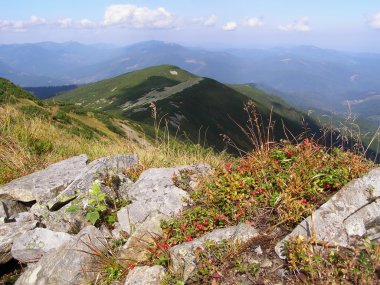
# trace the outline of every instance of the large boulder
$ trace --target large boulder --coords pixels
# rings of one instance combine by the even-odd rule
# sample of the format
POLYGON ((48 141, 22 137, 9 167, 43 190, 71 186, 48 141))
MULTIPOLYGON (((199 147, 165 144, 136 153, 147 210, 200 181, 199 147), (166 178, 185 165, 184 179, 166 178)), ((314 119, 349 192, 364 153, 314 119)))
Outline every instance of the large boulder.
POLYGON ((37 201, 43 203, 53 198, 66 188, 86 166, 86 163, 88 159, 86 155, 82 155, 70 158, 51 165, 45 169, 20 178, 16 179, 1 187, 0 188, 0 199, 6 199, 26 202, 37 201))
POLYGON ((281 258, 285 258, 283 251, 285 242, 291 238, 300 235, 311 238, 314 237, 318 240, 339 245, 346 246, 353 242, 358 238, 367 237, 375 241, 380 242, 380 168, 376 168, 363 177, 352 181, 345 186, 317 210, 313 213, 313 218, 310 216, 300 223, 292 232, 276 245, 275 251, 281 258))
POLYGON ((237 243, 244 243, 257 236, 258 236, 259 232, 254 228, 246 224, 242 223, 240 225, 215 230, 205 235, 190 242, 186 242, 176 246, 170 248, 170 255, 172 263, 173 271, 177 274, 182 276, 185 281, 191 277, 197 265, 196 260, 195 250, 198 248, 204 249, 206 241, 220 242, 224 240, 228 242, 237 243))
POLYGON ((128 260, 135 263, 143 262, 147 260, 147 256, 150 248, 154 246, 156 240, 158 240, 163 234, 162 230, 160 226, 162 220, 166 220, 170 218, 162 213, 154 212, 140 225, 136 229, 133 233, 129 238, 127 242, 123 247, 120 254, 120 258, 124 260, 128 260))
POLYGON ((155 168, 149 169, 143 172, 135 184, 131 188, 128 193, 128 198, 133 202, 122 209, 117 213, 119 223, 124 231, 131 234, 134 230, 140 224, 153 212, 159 212, 168 216, 173 216, 181 212, 188 203, 189 198, 189 194, 175 185, 172 179, 174 174, 176 174, 181 170, 187 169, 199 174, 204 173, 210 169, 203 165, 185 166, 174 168, 155 168))
POLYGON ((12 258, 11 250, 14 240, 26 232, 33 229, 37 226, 37 221, 30 221, 28 222, 18 222, 6 223, 0 224, 0 264, 3 264, 11 260, 12 258))
POLYGON ((124 285, 160 285, 162 282, 165 275, 165 268, 161 266, 157 265, 150 267, 149 266, 145 266, 137 267, 130 271, 127 277, 124 285))
POLYGON ((96 277, 96 271, 100 269, 99 258, 94 255, 95 251, 106 252, 106 242, 102 236, 100 231, 92 226, 90 226, 83 229, 73 240, 66 243, 57 249, 51 251, 42 257, 37 263, 29 265, 26 271, 17 280, 16 285, 42 285, 55 284, 59 285, 70 284, 90 284, 96 277))
POLYGON ((28 231, 15 239, 14 238, 13 245, 11 251, 12 256, 17 260, 23 263, 27 263, 36 262, 45 254, 49 252, 54 249, 58 248, 64 244, 72 240, 72 236, 66 233, 60 232, 54 232, 47 229, 41 228, 35 228, 35 229, 28 231))
POLYGON ((123 176, 124 172, 129 168, 137 164, 137 158, 133 156, 121 154, 100 158, 89 163, 86 168, 81 169, 80 175, 63 191, 59 195, 52 199, 47 203, 48 208, 52 211, 56 211, 76 198, 81 194, 84 194, 88 192, 95 180, 100 179, 106 175, 116 176, 120 175, 123 176))

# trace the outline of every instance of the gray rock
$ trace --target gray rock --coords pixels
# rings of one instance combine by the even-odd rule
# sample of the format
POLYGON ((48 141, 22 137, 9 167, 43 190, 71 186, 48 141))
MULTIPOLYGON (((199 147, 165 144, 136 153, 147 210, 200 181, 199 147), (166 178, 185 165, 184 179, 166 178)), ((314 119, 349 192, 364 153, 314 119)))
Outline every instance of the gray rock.
POLYGON ((39 204, 34 204, 30 210, 30 211, 40 223, 44 225, 47 229, 58 232, 63 232, 71 234, 76 234, 82 229, 90 224, 86 221, 85 216, 81 210, 77 212, 71 213, 67 212, 66 210, 69 205, 66 206, 57 211, 51 212, 46 207, 39 204))
POLYGON ((17 222, 29 222, 35 220, 35 218, 33 214, 29 212, 20 212, 22 213, 17 213, 17 214, 11 217, 10 218, 10 219, 14 219, 17 222))
POLYGON ((88 159, 86 155, 81 155, 50 165, 45 169, 20 178, 16 179, 1 187, 0 188, 0 199, 4 199, 15 200, 25 202, 29 202, 33 201, 44 202, 55 197, 68 186, 85 167, 87 159, 88 159))
POLYGON ((189 196, 187 192, 175 186, 172 180, 173 174, 174 174, 183 169, 190 169, 201 172, 209 169, 202 165, 200 166, 186 166, 174 168, 154 168, 144 171, 136 182, 131 188, 128 193, 128 197, 132 202, 132 203, 121 209, 117 214, 119 222, 123 230, 130 234, 142 222, 153 212, 159 212, 169 216, 173 216, 179 213, 186 206, 189 199, 189 196))
POLYGON ((54 232, 47 229, 41 228, 38 228, 28 231, 15 239, 14 238, 13 245, 11 251, 12 256, 17 260, 23 263, 27 263, 34 262, 38 261, 43 255, 54 249, 56 249, 66 243, 72 240, 72 236, 68 234, 60 232, 54 232))
POLYGON ((82 169, 81 174, 63 191, 57 196, 51 200, 47 203, 48 207, 51 211, 55 211, 59 209, 75 198, 82 193, 87 193, 91 188, 94 181, 101 178, 101 176, 106 174, 117 175, 122 175, 124 170, 128 169, 132 166, 137 164, 137 159, 135 156, 131 156, 122 154, 118 154, 113 156, 105 157, 95 160, 89 164, 86 168, 82 169))
MULTIPOLYGON (((379 241, 380 227, 380 205, 379 201, 380 195, 380 168, 376 168, 363 177, 352 181, 345 186, 328 201, 319 208, 313 215, 314 231, 315 237, 319 240, 339 245, 346 246, 359 237, 369 236, 379 241)), ((312 224, 311 215, 296 227, 292 232, 276 245, 275 251, 281 258, 285 258, 282 251, 285 242, 291 238, 300 235, 307 237, 312 237, 312 224)))
POLYGON ((170 255, 172 263, 173 271, 177 274, 181 274, 185 281, 190 277, 191 277, 196 267, 196 257, 194 253, 195 249, 199 248, 204 249, 205 247, 205 242, 208 241, 220 242, 224 240, 235 243, 236 242, 243 243, 257 236, 259 233, 256 229, 246 224, 241 223, 237 226, 214 230, 214 231, 207 234, 190 242, 186 242, 182 244, 170 248, 170 255))
POLYGON ((64 284, 90 284, 96 277, 95 271, 100 270, 99 258, 90 253, 93 253, 90 248, 92 246, 101 252, 106 252, 105 242, 101 235, 100 231, 92 226, 85 228, 71 241, 62 245, 61 247, 46 254, 36 263, 28 266, 28 268, 19 278, 16 283, 18 285, 33 285, 64 284))
POLYGON ((147 266, 136 267, 132 270, 128 274, 124 285, 160 285, 165 275, 165 268, 161 266, 157 265, 151 267, 147 266))
POLYGON ((1 202, 3 201, 0 201, 0 218, 7 219, 8 217, 8 216, 5 205, 1 202))
POLYGON ((24 222, 16 223, 18 222, 0 224, 0 264, 4 264, 12 259, 11 250, 13 243, 14 239, 28 231, 34 229, 37 224, 36 220, 31 222, 24 222))
POLYGON ((122 250, 119 258, 132 261, 134 263, 142 262, 147 260, 147 255, 149 252, 149 248, 154 245, 154 241, 158 238, 163 235, 162 230, 160 226, 160 221, 169 219, 169 217, 165 215, 160 213, 154 212, 140 225, 137 228, 130 237, 127 242, 123 247, 123 250, 122 250))
POLYGON ((20 202, 11 200, 4 199, 0 201, 0 217, 4 217, 6 219, 10 219, 12 215, 13 216, 19 213, 28 211, 28 207, 21 203, 20 202))

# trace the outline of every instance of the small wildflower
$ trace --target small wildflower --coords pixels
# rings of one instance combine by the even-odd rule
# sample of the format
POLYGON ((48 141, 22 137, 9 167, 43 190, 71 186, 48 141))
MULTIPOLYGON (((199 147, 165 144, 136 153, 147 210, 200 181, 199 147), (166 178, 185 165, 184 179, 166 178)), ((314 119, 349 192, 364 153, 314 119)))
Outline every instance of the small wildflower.
POLYGON ((196 224, 196 226, 198 229, 203 231, 204 230, 205 230, 203 226, 200 224, 196 224))
POLYGON ((225 169, 227 172, 231 172, 232 164, 232 162, 227 162, 225 165, 225 169))
POLYGON ((193 241, 193 238, 189 235, 186 236, 186 241, 189 242, 193 241))
POLYGON ((129 264, 129 266, 128 266, 130 270, 132 270, 136 267, 135 266, 134 264, 129 264))
POLYGON ((181 225, 180 230, 181 232, 185 232, 184 231, 187 225, 187 223, 185 223, 181 225))
POLYGON ((307 200, 304 198, 303 198, 299 201, 303 204, 307 204, 307 200))
POLYGON ((170 245, 167 243, 163 243, 165 244, 161 244, 160 247, 164 249, 168 249, 170 245))
POLYGON ((222 276, 218 273, 217 272, 213 274, 212 277, 215 278, 221 278, 222 276))

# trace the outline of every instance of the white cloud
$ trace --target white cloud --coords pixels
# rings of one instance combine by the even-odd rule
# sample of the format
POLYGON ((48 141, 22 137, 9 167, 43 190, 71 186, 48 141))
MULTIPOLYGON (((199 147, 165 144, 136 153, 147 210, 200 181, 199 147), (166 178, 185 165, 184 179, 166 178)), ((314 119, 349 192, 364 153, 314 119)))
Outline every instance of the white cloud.
POLYGON ((57 23, 59 26, 64 28, 71 27, 74 25, 74 20, 70 18, 59 18, 57 21, 57 23))
POLYGON ((249 18, 243 21, 243 24, 250 27, 260 27, 264 25, 263 21, 262 20, 262 19, 255 17, 251 17, 253 18, 249 18))
POLYGON ((194 18, 193 21, 203 26, 208 27, 215 26, 218 20, 217 16, 216 15, 212 15, 206 18, 202 17, 194 18))
POLYGON ((236 29, 237 29, 238 25, 236 22, 230 21, 232 22, 227 22, 222 28, 223 30, 228 31, 232 31, 236 29))
POLYGON ((8 31, 21 32, 25 31, 24 25, 23 21, 15 20, 4 20, 0 19, 0 31, 8 31))
POLYGON ((279 29, 287 32, 292 31, 307 32, 311 30, 311 28, 309 22, 309 18, 307 17, 302 17, 302 18, 292 23, 290 23, 278 26, 278 30, 279 29))
POLYGON ((60 19, 56 20, 56 25, 57 25, 62 28, 92 28, 97 26, 97 23, 94 21, 90 20, 86 18, 78 20, 75 20, 71 18, 58 18, 60 19))
POLYGON ((47 20, 46 19, 35 16, 31 16, 30 19, 26 20, 4 20, 0 19, 0 30, 3 31, 24 32, 25 32, 27 27, 34 26, 38 26, 47 24, 47 20))
POLYGON ((173 28, 175 25, 175 17, 168 11, 164 8, 150 9, 146 7, 141 7, 133 5, 125 4, 120 4, 118 5, 112 5, 107 7, 105 12, 103 24, 107 26, 108 25, 122 25, 137 28, 173 28))
POLYGON ((379 12, 370 19, 369 24, 372 28, 379 29, 380 29, 380 12, 379 12))
POLYGON ((77 22, 80 27, 88 28, 92 28, 97 26, 97 23, 86 18, 85 18, 83 19, 82 19, 77 22))

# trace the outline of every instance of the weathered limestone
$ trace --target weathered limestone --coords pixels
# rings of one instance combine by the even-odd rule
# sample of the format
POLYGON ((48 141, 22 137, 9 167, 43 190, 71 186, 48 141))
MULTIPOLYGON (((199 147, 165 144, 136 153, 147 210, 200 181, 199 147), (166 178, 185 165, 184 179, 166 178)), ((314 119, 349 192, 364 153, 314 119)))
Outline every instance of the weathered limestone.
POLYGON ((43 203, 56 196, 67 187, 86 166, 86 162, 88 159, 86 155, 82 155, 70 158, 51 165, 45 169, 20 178, 14 180, 0 187, 0 199, 6 199, 24 202, 38 201, 38 202, 43 203))
POLYGON ((4 199, 2 200, 0 200, 0 217, 4 217, 5 219, 9 219, 10 217, 15 215, 19 213, 28 211, 28 208, 23 204, 17 201, 16 201, 4 199))
POLYGON ((30 230, 34 229, 38 223, 35 221, 31 221, 29 222, 20 222, 6 223, 0 224, 0 264, 4 264, 12 259, 11 250, 14 240, 19 236, 30 230))
POLYGON ((71 235, 61 232, 54 232, 47 229, 41 228, 37 228, 27 232, 15 239, 14 238, 13 245, 11 251, 12 257, 23 263, 37 262, 43 255, 49 252, 54 249, 58 248, 64 244, 72 240, 73 237, 71 235))
POLYGON ((117 215, 118 216, 118 220, 123 230, 130 234, 132 233, 137 226, 141 223, 153 212, 159 212, 169 216, 173 216, 179 213, 186 206, 189 199, 189 196, 187 192, 175 186, 172 180, 173 175, 180 170, 185 169, 190 169, 201 173, 206 171, 209 169, 203 165, 199 166, 186 166, 174 168, 155 168, 149 169, 143 172, 136 183, 131 188, 128 193, 128 198, 133 202, 120 210, 117 215))
POLYGON ((165 273, 165 268, 161 266, 157 265, 151 267, 145 266, 137 267, 130 271, 127 277, 124 285, 160 285, 163 280, 165 273))
POLYGON ((205 235, 190 242, 186 242, 176 246, 170 248, 170 255, 173 269, 177 274, 181 274, 185 281, 191 276, 196 267, 196 257, 194 253, 195 249, 205 247, 205 242, 208 241, 220 242, 224 240, 235 243, 243 243, 257 236, 259 233, 256 229, 246 224, 241 223, 240 225, 215 230, 205 235))
POLYGON ((34 204, 30 211, 42 225, 43 224, 47 229, 58 232, 63 232, 71 234, 77 234, 80 230, 86 226, 91 225, 86 221, 84 213, 80 211, 73 213, 67 212, 65 207, 53 212, 49 211, 46 207, 39 204, 34 204))
POLYGON ((91 188, 94 181, 101 178, 101 175, 105 175, 106 173, 114 175, 122 175, 124 170, 128 169, 132 166, 137 164, 137 159, 135 156, 131 156, 122 154, 112 156, 104 157, 96 160, 88 164, 88 165, 85 169, 81 169, 80 175, 63 191, 57 196, 51 200, 47 203, 49 210, 54 211, 59 209, 77 197, 82 193, 86 193, 91 188))
POLYGON ((159 238, 163 233, 160 224, 160 220, 167 220, 169 217, 163 214, 157 212, 153 212, 141 225, 140 224, 130 237, 127 242, 124 246, 120 258, 131 261, 134 263, 146 261, 147 259, 147 255, 150 247, 154 246, 154 240, 159 238))
POLYGON ((45 255, 36 264, 31 264, 28 268, 19 278, 16 283, 16 285, 26 285, 75 284, 88 284, 96 278, 96 274, 94 271, 100 270, 98 260, 91 252, 90 246, 94 246, 98 250, 103 252, 107 249, 104 247, 105 242, 101 235, 100 231, 92 226, 90 226, 85 228, 71 241, 62 245, 62 246, 55 250, 51 251, 45 255))
MULTIPOLYGON (((367 236, 374 240, 380 242, 380 172, 380 168, 376 168, 363 177, 352 181, 345 186, 328 201, 319 208, 313 215, 314 231, 315 237, 320 240, 345 246, 349 244, 357 238, 367 236)), ((295 228, 292 232, 276 245, 275 251, 280 257, 285 258, 281 252, 284 244, 289 239, 298 235, 302 235, 308 237, 312 237, 312 224, 311 217, 308 217, 295 228)))

